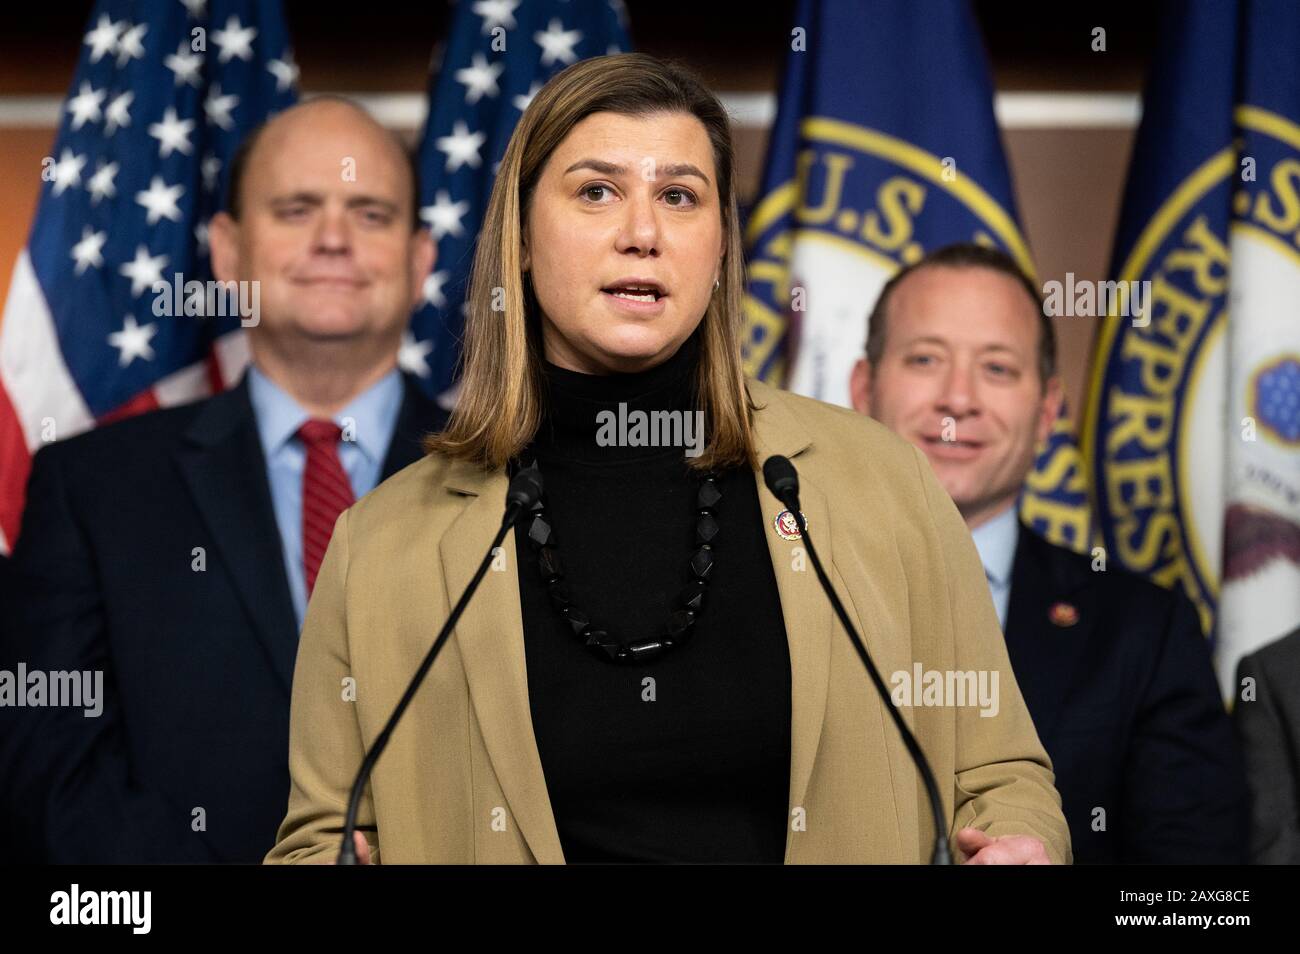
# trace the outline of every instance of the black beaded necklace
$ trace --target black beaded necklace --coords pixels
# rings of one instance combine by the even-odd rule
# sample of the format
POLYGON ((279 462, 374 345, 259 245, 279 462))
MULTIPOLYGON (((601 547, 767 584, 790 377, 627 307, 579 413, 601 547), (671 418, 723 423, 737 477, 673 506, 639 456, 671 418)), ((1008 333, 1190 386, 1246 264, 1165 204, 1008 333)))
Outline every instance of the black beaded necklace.
POLYGON ((679 594, 661 635, 625 643, 592 623, 589 616, 573 603, 571 591, 566 583, 555 530, 547 515, 544 493, 532 510, 527 536, 533 550, 537 555, 537 564, 552 606, 587 648, 600 658, 613 663, 633 664, 654 658, 686 642, 703 608, 705 594, 714 563, 714 547, 720 528, 715 509, 722 495, 716 484, 716 473, 708 472, 701 478, 696 500, 697 514, 695 549, 688 564, 689 581, 679 594))

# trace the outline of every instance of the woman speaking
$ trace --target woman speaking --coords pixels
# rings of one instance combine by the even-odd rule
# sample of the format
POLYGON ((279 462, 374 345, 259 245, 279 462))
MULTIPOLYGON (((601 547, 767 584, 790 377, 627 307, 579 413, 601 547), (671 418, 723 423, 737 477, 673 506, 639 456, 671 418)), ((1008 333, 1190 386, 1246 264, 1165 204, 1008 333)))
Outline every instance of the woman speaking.
POLYGON ((651 57, 629 54, 581 61, 558 74, 538 93, 519 122, 500 165, 478 243, 470 289, 460 398, 446 430, 428 440, 428 455, 355 504, 338 519, 304 624, 292 692, 289 807, 268 862, 334 861, 353 777, 501 525, 508 479, 521 465, 536 465, 543 481, 540 503, 516 525, 379 759, 357 813, 361 859, 385 863, 642 862, 920 862, 936 836, 930 802, 903 741, 820 587, 795 518, 765 486, 759 469, 769 455, 785 455, 798 468, 805 525, 834 587, 934 770, 946 835, 958 858, 990 863, 1069 862, 1069 838, 1050 768, 1011 671, 978 555, 959 516, 918 452, 865 417, 745 379, 739 362, 743 268, 729 124, 723 106, 690 74, 651 57), (977 679, 995 689, 991 701, 929 691, 977 679))

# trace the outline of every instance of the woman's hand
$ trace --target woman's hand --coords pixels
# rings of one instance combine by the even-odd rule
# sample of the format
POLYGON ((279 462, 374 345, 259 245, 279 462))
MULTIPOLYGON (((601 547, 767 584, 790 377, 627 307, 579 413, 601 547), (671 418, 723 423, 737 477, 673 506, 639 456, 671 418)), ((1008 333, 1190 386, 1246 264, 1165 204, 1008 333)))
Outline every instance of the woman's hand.
POLYGON ((993 837, 978 829, 969 827, 961 830, 957 837, 958 848, 967 856, 964 864, 1052 864, 1040 839, 1024 835, 1009 835, 993 837))
POLYGON ((369 865, 371 862, 371 855, 369 845, 364 836, 363 833, 354 831, 353 835, 355 848, 359 865, 369 865))

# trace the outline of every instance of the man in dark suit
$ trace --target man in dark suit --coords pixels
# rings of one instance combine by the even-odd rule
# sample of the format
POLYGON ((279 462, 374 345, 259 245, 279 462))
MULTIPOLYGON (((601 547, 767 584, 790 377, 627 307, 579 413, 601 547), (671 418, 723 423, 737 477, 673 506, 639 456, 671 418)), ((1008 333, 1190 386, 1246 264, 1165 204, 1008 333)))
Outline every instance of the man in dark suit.
POLYGON ((1039 443, 1047 438, 1061 408, 1062 390, 1056 371, 1054 333, 1037 289, 1005 253, 974 245, 957 245, 936 251, 896 274, 882 291, 871 316, 865 357, 854 368, 851 388, 855 409, 872 415, 921 449, 967 522, 983 560, 1015 675, 1056 775, 1077 863, 1239 863, 1246 853, 1246 796, 1241 756, 1222 702, 1196 612, 1187 598, 1111 566, 1096 552, 1091 559, 1048 543, 1018 521, 1017 503, 1039 443))
POLYGON ((419 224, 413 168, 401 145, 357 106, 328 98, 289 109, 253 134, 232 163, 229 209, 210 224, 213 269, 220 280, 260 283, 260 314, 247 332, 252 365, 238 386, 210 399, 129 419, 44 448, 34 458, 25 515, 12 566, 19 592, 8 611, 5 662, 33 672, 77 671, 102 674, 100 713, 64 705, 9 708, 0 717, 0 795, 30 857, 51 862, 259 862, 272 845, 287 802, 289 701, 298 632, 321 556, 339 512, 385 477, 421 457, 420 437, 442 426, 444 416, 397 367, 401 337, 435 258, 431 237, 419 224))
POLYGON ((1234 708, 1234 720, 1245 758, 1251 798, 1250 861, 1260 864, 1300 864, 1300 628, 1240 659, 1237 671, 1237 697, 1234 708))

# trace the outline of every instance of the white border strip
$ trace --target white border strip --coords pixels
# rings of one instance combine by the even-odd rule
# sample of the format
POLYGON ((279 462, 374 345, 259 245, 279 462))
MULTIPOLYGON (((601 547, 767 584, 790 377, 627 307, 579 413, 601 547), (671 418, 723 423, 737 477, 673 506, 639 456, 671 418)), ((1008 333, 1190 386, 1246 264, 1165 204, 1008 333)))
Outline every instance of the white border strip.
MULTIPOLYGON (((995 113, 1002 128, 1008 130, 1063 128, 1135 128, 1141 116, 1141 99, 1136 93, 1006 92, 995 96, 995 113)), ((383 124, 395 129, 418 130, 424 123, 427 107, 424 93, 392 93, 388 94, 346 94, 360 102, 383 124)), ((0 96, 0 129, 21 127, 54 128, 58 125, 63 99, 55 96, 0 96)), ((730 92, 719 95, 738 128, 766 129, 775 120, 776 95, 764 92, 730 92)))
POLYGON ((998 94, 995 98, 995 113, 999 124, 1003 129, 1094 128, 1132 129, 1137 127, 1141 117, 1141 98, 1138 94, 1096 93, 1019 92, 998 94))

